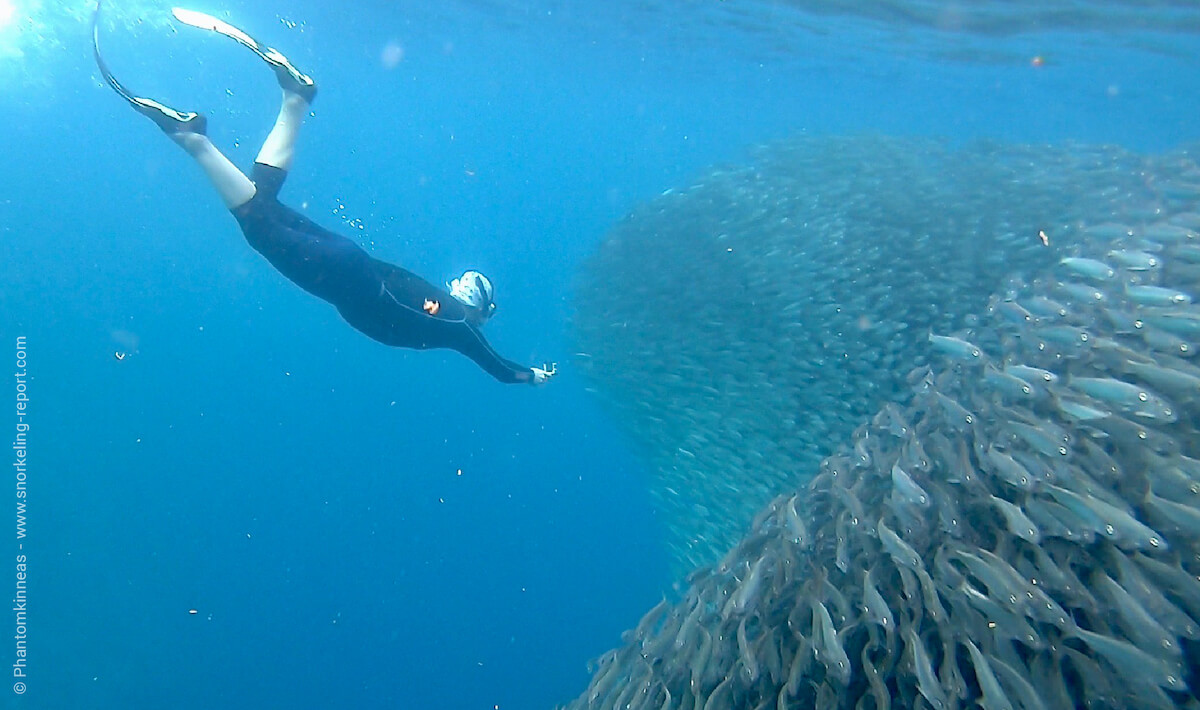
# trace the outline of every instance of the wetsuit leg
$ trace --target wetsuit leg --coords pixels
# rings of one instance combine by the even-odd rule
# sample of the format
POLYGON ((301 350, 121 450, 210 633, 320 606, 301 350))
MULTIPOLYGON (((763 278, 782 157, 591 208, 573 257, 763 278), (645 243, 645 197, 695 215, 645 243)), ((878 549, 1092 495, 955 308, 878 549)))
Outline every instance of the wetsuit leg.
POLYGON ((378 294, 381 282, 368 254, 352 240, 325 229, 279 202, 276 196, 286 177, 286 172, 275 167, 255 163, 253 176, 257 191, 249 202, 232 210, 239 223, 248 242, 288 279, 310 293, 337 306, 351 300, 358 300, 373 293, 378 294))

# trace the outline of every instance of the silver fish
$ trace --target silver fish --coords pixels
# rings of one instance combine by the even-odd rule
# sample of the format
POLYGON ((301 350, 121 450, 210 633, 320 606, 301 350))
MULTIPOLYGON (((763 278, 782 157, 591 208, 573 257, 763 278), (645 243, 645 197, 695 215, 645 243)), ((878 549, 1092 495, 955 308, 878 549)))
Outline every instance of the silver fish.
POLYGON ((746 627, 746 617, 743 617, 738 626, 736 633, 737 644, 742 667, 747 680, 752 684, 757 680, 759 673, 759 668, 754 650, 751 646, 747 636, 746 627))
POLYGON ((1169 458, 1148 454, 1144 469, 1152 489, 1167 496, 1170 500, 1184 502, 1200 501, 1200 481, 1190 475, 1181 467, 1177 464, 1178 458, 1169 458))
POLYGON ((884 548, 898 564, 914 569, 921 567, 921 560, 917 552, 888 527, 882 519, 877 524, 878 536, 884 548))
POLYGON ((1168 523, 1184 533, 1193 540, 1200 538, 1200 510, 1190 506, 1164 499, 1151 492, 1147 494, 1145 503, 1148 510, 1153 513, 1156 519, 1168 523))
POLYGON ((808 531, 803 519, 798 511, 796 507, 796 496, 791 496, 785 505, 787 527, 792 543, 802 547, 807 547, 809 540, 808 531))
POLYGON ((1191 337, 1200 336, 1200 311, 1177 309, 1175 310, 1147 310, 1142 313, 1142 318, 1147 322, 1161 329, 1182 337, 1191 337))
POLYGON ((1005 366, 1004 372, 1021 379, 1028 383, 1040 386, 1056 383, 1059 377, 1054 373, 1046 369, 1024 365, 1016 364, 1005 366))
POLYGON ((1060 325, 1037 328, 1035 334, 1046 342, 1066 348, 1076 349, 1090 346, 1093 340, 1091 335, 1087 330, 1073 326, 1060 325))
POLYGON ((1179 242, 1195 238, 1196 233, 1187 227, 1174 224, 1160 222, 1144 227, 1143 232, 1144 238, 1160 242, 1179 242))
POLYGON ((1102 571, 1098 571, 1093 582, 1100 592, 1106 596, 1123 621, 1123 626, 1130 636, 1138 639, 1143 648, 1153 655, 1165 655, 1179 663, 1181 659, 1181 649, 1175 636, 1165 630, 1149 612, 1123 587, 1102 571))
POLYGON ((927 492, 922 488, 899 466, 899 461, 892 465, 891 473, 893 490, 901 501, 923 508, 928 507, 930 501, 927 492))
POLYGON ((948 706, 948 700, 935 673, 926 648, 910 627, 905 630, 905 643, 911 654, 916 674, 918 690, 934 709, 941 710, 948 706))
POLYGON ((985 453, 986 459, 991 465, 997 474, 1012 485, 1024 490, 1030 489, 1033 484, 1033 477, 1029 471, 1008 454, 995 448, 989 446, 985 453))
POLYGON ((920 585, 922 597, 924 604, 924 610, 930 620, 936 624, 943 624, 947 618, 947 614, 940 600, 935 583, 927 571, 922 567, 917 567, 914 572, 920 585))
POLYGON ((1025 589, 1027 585, 1014 569, 985 550, 978 550, 979 556, 957 549, 954 553, 959 560, 963 562, 970 572, 987 586, 990 597, 1019 612, 1023 611, 1029 599, 1025 589))
POLYGON ((1005 603, 1009 600, 994 597, 977 589, 967 582, 961 581, 951 597, 952 605, 964 601, 984 615, 988 627, 997 637, 1017 640, 1031 648, 1041 648, 1045 645, 1036 631, 1027 619, 1022 609, 1015 608, 1005 603))
POLYGON ((966 362, 979 362, 987 359, 979 347, 965 340, 956 337, 935 335, 931 332, 928 337, 934 348, 939 351, 956 359, 966 362))
POLYGON ((1013 660, 1012 665, 999 658, 992 657, 991 664, 993 670, 1002 683, 1008 687, 1010 693, 1017 698, 1021 706, 1026 710, 1048 710, 1041 699, 1041 695, 1034 689, 1027 679, 1025 674, 1019 671, 1014 667, 1019 665, 1019 661, 1013 660))
POLYGON ((1020 507, 1006 500, 990 495, 990 501, 1001 513, 1004 517, 1009 531, 1035 545, 1039 543, 1041 538, 1039 529, 1028 517, 1020 507))
POLYGON ((1171 306, 1188 304, 1192 302, 1192 296, 1180 290, 1150 285, 1126 286, 1125 295, 1131 302, 1145 306, 1171 306))
POLYGON ((1165 550, 1169 547, 1161 535, 1141 522, 1127 511, 1093 496, 1083 495, 1050 485, 1047 490, 1057 501, 1082 518, 1089 518, 1095 521, 1094 531, 1111 539, 1120 546, 1133 549, 1154 549, 1165 550))
POLYGON ((1109 251, 1107 255, 1122 266, 1130 270, 1137 271, 1144 271, 1153 269, 1159 267, 1161 262, 1156 255, 1144 251, 1119 249, 1109 251))
POLYGON ((844 686, 849 683, 852 669, 848 656, 841 644, 828 611, 824 605, 819 601, 814 600, 812 604, 813 617, 812 626, 819 658, 826 667, 827 671, 844 686))
POLYGON ((799 694, 801 686, 807 674, 810 663, 815 656, 809 642, 804 640, 793 657, 784 690, 788 698, 794 698, 799 694))
POLYGON ((1019 324, 1033 323, 1034 315, 1023 307, 1017 302, 1009 300, 1005 300, 994 304, 993 311, 1010 323, 1019 324))
POLYGON ((1058 291, 1074 301, 1086 304, 1103 302, 1106 298, 1103 292, 1089 285, 1075 282, 1058 282, 1057 287, 1058 291))
POLYGON ((850 526, 847 521, 850 516, 849 512, 843 512, 838 518, 835 524, 836 547, 835 550, 835 566, 844 573, 848 571, 850 564, 850 553, 849 546, 851 542, 850 531, 850 526))
POLYGON ((758 558, 750 568, 749 573, 741 583, 733 597, 733 610, 739 613, 744 613, 748 607, 752 606, 758 596, 764 576, 763 569, 768 559, 764 556, 758 558))
POLYGON ((895 629, 895 622, 891 610, 872 581, 872 572, 869 568, 864 575, 863 590, 864 613, 867 619, 877 624, 889 632, 895 629))
POLYGON ((989 365, 985 367, 984 382, 997 392, 1011 400, 1032 399, 1044 393, 1044 389, 1035 386, 1018 377, 1008 374, 989 365))
POLYGON ((1051 299, 1043 297, 1034 297, 1022 302, 1025 308, 1039 318, 1053 319, 1060 318, 1065 318, 1069 313, 1068 309, 1065 305, 1051 299))
POLYGON ((979 685, 983 696, 980 703, 984 710, 1013 710, 1013 706, 996 677, 988 661, 970 639, 965 638, 961 641, 968 649, 979 685))
POLYGON ((1056 405, 1060 411, 1076 420, 1087 421, 1103 418, 1109 416, 1111 412, 1074 399, 1060 397, 1055 400, 1056 405))
POLYGON ((1070 451, 1061 437, 1048 430, 1045 422, 1042 427, 1031 426, 1022 422, 1009 420, 1005 424, 1014 434, 1039 452, 1047 456, 1066 458, 1070 457, 1070 451))
POLYGON ((941 407, 946 417, 954 428, 962 430, 968 428, 976 420, 973 414, 955 400, 942 394, 934 390, 934 396, 936 400, 941 407))
POLYGON ((1151 363, 1135 361, 1126 361, 1125 367, 1126 371, 1162 391, 1174 397, 1189 399, 1195 397, 1200 397, 1200 377, 1191 374, 1178 369, 1164 367, 1151 363))
POLYGON ((1031 498, 1024 503, 1024 511, 1038 525, 1041 537, 1057 537, 1079 542, 1089 543, 1095 539, 1094 527, 1097 522, 1090 518, 1083 520, 1066 508, 1054 502, 1037 498, 1031 498))
POLYGON ((1075 635, 1097 654, 1103 657, 1130 682, 1139 683, 1148 680, 1155 683, 1168 690, 1182 691, 1186 689, 1182 673, 1182 669, 1179 665, 1151 655, 1133 645, 1112 637, 1077 628, 1075 635))
POLYGON ((1060 264, 1075 273, 1091 279, 1102 280, 1112 279, 1116 273, 1112 267, 1105 263, 1091 258, 1073 257, 1068 257, 1061 260, 1060 264))
POLYGON ((1154 350, 1181 357, 1193 357, 1196 352, 1196 347, 1193 343, 1165 330, 1150 326, 1145 326, 1139 332, 1144 342, 1154 350))
POLYGON ((1137 415, 1172 422, 1176 417, 1174 408, 1163 398, 1146 388, 1126 381, 1109 378, 1072 377, 1067 385, 1099 400, 1120 407, 1126 411, 1137 415))

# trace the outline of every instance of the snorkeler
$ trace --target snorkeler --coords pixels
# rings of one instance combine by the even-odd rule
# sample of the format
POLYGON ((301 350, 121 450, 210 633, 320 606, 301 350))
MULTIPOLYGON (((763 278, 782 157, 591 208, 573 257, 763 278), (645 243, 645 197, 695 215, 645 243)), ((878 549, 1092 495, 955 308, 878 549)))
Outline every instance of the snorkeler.
POLYGON ((477 271, 468 271, 448 284, 448 292, 402 268, 373 258, 351 240, 322 228, 276 199, 290 169, 299 128, 318 90, 313 79, 296 69, 278 50, 264 46, 234 26, 206 14, 175 8, 174 17, 183 24, 225 35, 253 52, 272 69, 284 94, 280 112, 247 177, 215 147, 206 134, 206 118, 202 114, 178 111, 151 99, 134 96, 110 73, 98 47, 99 0, 93 22, 94 55, 104 79, 131 107, 150 119, 197 162, 239 224, 248 243, 288 279, 306 291, 332 304, 348 324, 375 340, 391 346, 419 349, 448 348, 463 353, 500 382, 543 384, 556 374, 555 363, 529 368, 503 358, 489 344, 479 330, 496 312, 491 281, 477 271))

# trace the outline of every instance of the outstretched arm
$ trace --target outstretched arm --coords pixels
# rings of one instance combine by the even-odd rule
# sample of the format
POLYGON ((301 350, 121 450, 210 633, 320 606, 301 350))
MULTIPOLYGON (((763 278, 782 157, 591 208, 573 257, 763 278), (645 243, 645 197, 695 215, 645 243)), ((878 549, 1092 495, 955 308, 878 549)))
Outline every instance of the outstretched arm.
POLYGON ((465 338, 457 349, 475 362, 483 369, 499 381, 508 384, 526 383, 536 385, 544 384, 556 374, 556 365, 550 364, 539 367, 527 367, 501 357, 491 346, 476 328, 468 326, 469 337, 465 338))

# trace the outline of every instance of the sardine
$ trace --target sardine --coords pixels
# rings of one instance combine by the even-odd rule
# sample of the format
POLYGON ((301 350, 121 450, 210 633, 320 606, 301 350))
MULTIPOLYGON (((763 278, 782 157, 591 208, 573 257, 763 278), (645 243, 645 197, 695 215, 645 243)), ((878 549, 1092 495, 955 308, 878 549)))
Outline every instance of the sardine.
POLYGON ((911 569, 915 569, 921 566, 921 560, 917 552, 888 527, 882 519, 877 523, 877 530, 880 541, 887 552, 897 563, 911 569))
POLYGON ((993 447, 989 446, 986 452, 986 459, 990 464, 994 472, 1007 482, 1023 490, 1029 490, 1033 484, 1033 477, 1024 467, 1008 454, 993 447))
POLYGON ((1070 454, 1070 450, 1061 436, 1055 436, 1056 432, 1049 431, 1045 426, 1041 428, 1020 422, 1011 420, 1004 423, 1008 428, 1021 439, 1039 452, 1049 457, 1068 458, 1070 454))
POLYGON ((1176 662, 1181 662, 1181 650, 1176 637, 1166 631, 1148 611, 1123 587, 1102 571, 1097 571, 1094 584, 1109 600, 1123 622, 1122 626, 1131 637, 1137 639, 1142 648, 1151 654, 1169 657, 1176 662))
POLYGON ((1120 249, 1109 251, 1108 256, 1125 268, 1134 271, 1145 271, 1157 268, 1162 264, 1156 255, 1144 251, 1120 249))
POLYGON ((1113 278, 1116 273, 1112 267, 1098 260, 1080 257, 1066 257, 1059 262, 1070 271, 1088 278, 1099 280, 1108 280, 1113 278))
POLYGON ((1005 366, 1004 372, 1008 374, 1019 378, 1031 384, 1039 386, 1044 386, 1048 384, 1053 384, 1058 381, 1058 377, 1054 372, 1041 368, 1017 364, 1005 366))
POLYGON ((897 461, 891 468, 891 475, 894 493, 898 496, 901 501, 924 508, 929 506, 929 497, 926 491, 922 488, 902 469, 897 461))
POLYGON ((1028 517, 1020 507, 1006 500, 990 495, 990 501, 1004 517, 1009 531, 1035 545, 1040 542, 1040 532, 1037 526, 1028 517))
POLYGON ((915 669, 918 690, 935 710, 941 710, 948 707, 948 700, 935 673, 927 651, 923 643, 909 626, 904 633, 906 645, 910 652, 915 669))
POLYGON ((759 667, 753 648, 748 639, 746 629, 746 617, 743 617, 738 626, 736 634, 737 643, 741 665, 747 681, 752 684, 758 679, 759 671, 759 667))
POLYGON ((975 419, 974 415, 955 400, 942 394, 934 390, 934 396, 952 427, 961 431, 969 430, 970 425, 974 423, 975 419))
POLYGON ((849 683, 852 669, 847 655, 839 639, 828 611, 824 605, 819 601, 814 600, 812 604, 813 615, 814 643, 817 650, 819 659, 825 665, 828 672, 844 686, 849 683))
POLYGON ((979 362, 987 359, 979 347, 965 340, 956 337, 935 335, 931 331, 928 338, 936 350, 961 361, 968 362, 979 362))
POLYGON ((764 575, 763 570, 767 558, 763 556, 758 558, 750 568, 748 575, 742 581, 733 597, 733 609, 738 613, 745 613, 746 609, 754 604, 758 595, 764 575))
POLYGON ((1133 684, 1149 680, 1168 690, 1179 691, 1186 691, 1181 665, 1149 654, 1133 645, 1112 637, 1076 628, 1075 635, 1097 654, 1103 657, 1122 675, 1133 684))
POLYGON ((1192 297, 1187 293, 1174 289, 1149 285, 1126 285, 1125 296, 1132 302, 1144 306, 1172 306, 1185 305, 1192 302, 1192 297))
POLYGON ((1014 710, 1012 705, 992 670, 991 665, 971 640, 965 638, 961 641, 967 648, 970 655, 978 683, 982 692, 981 706, 986 710, 1014 710))
POLYGON ((1126 371, 1160 390, 1174 397, 1185 399, 1200 397, 1200 377, 1180 370, 1143 362, 1126 361, 1125 367, 1126 371))
POLYGON ((1106 299, 1103 292, 1089 285, 1075 282, 1058 282, 1057 287, 1058 291, 1074 301, 1086 304, 1092 304, 1102 302, 1106 299))
POLYGON ((1071 377, 1068 386, 1101 401, 1120 407, 1126 411, 1136 415, 1172 422, 1176 417, 1173 407, 1163 398, 1143 386, 1112 378, 1071 377))
POLYGON ((869 568, 864 574, 863 587, 863 595, 864 611, 866 618, 882 627, 890 633, 895 627, 895 622, 891 610, 876 588, 872 579, 872 572, 869 568))
POLYGON ((1065 305, 1051 299, 1043 297, 1033 297, 1022 302, 1022 303, 1028 310, 1039 318, 1048 319, 1055 319, 1067 317, 1069 313, 1068 309, 1065 305))
POLYGON ((1045 394, 1044 388, 1034 385, 1020 378, 997 369, 989 365, 985 369, 983 381, 995 391, 1003 396, 1013 400, 1032 399, 1045 394))

